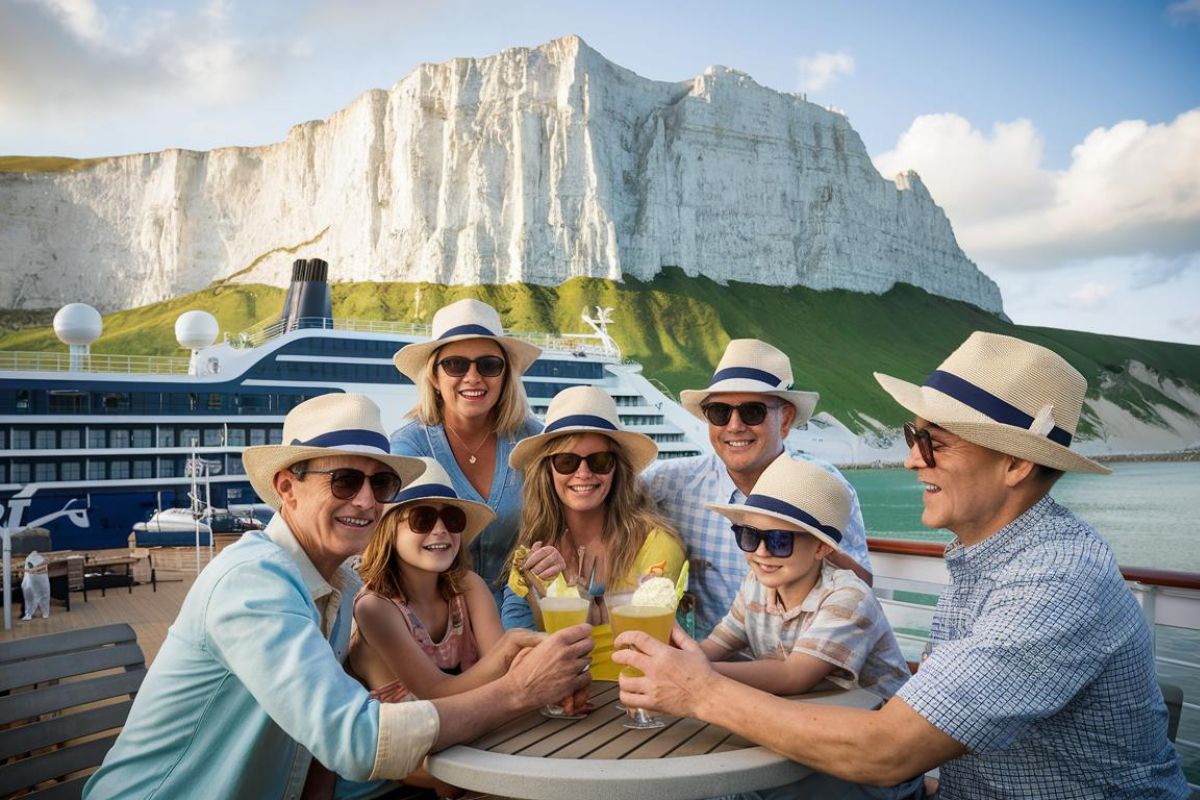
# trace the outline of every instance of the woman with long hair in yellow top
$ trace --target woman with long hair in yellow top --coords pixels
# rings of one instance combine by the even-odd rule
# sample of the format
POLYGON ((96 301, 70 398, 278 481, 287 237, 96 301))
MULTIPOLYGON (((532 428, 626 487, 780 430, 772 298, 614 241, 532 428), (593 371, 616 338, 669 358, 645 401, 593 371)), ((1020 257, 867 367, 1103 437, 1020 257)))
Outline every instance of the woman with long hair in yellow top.
POLYGON ((521 569, 522 563, 543 565, 532 571, 547 583, 559 572, 603 602, 596 602, 589 620, 595 625, 592 676, 615 681, 618 670, 611 662, 611 631, 602 609, 626 603, 642 577, 652 572, 676 580, 687 555, 679 535, 656 510, 639 474, 657 457, 657 446, 648 436, 622 429, 612 397, 595 387, 574 387, 559 393, 549 405, 544 432, 521 441, 510 456, 510 464, 525 473, 522 513, 517 545, 509 561, 509 581, 502 608, 503 627, 535 627, 535 616, 528 598, 530 589, 521 569), (548 574, 545 565, 551 563, 559 566, 548 574))

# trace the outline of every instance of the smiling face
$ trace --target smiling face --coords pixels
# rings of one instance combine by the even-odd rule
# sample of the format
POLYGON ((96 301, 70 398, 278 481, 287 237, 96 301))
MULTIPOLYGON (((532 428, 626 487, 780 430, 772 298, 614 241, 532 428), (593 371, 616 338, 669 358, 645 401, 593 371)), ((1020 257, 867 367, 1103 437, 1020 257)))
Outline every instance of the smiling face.
POLYGON ((756 552, 744 554, 747 562, 762 586, 778 591, 788 602, 789 608, 803 599, 815 581, 821 569, 821 559, 833 549, 810 534, 799 526, 771 516, 755 513, 746 513, 739 517, 739 522, 764 530, 788 530, 796 533, 792 554, 785 559, 770 555, 765 541, 760 541, 756 552), (800 595, 795 598, 788 595, 800 595))
MULTIPOLYGON (((476 364, 472 364, 466 374, 460 377, 449 376, 441 367, 434 367, 433 380, 442 400, 442 413, 453 424, 461 425, 487 417, 495 408, 500 399, 506 381, 508 369, 494 377, 484 377, 480 375, 476 364)), ((484 356, 499 356, 507 361, 507 357, 500 345, 489 339, 477 338, 450 343, 439 349, 434 357, 435 364, 452 355, 474 360, 484 356)))
POLYGON ((923 504, 922 523, 928 527, 949 529, 967 544, 979 541, 1007 524, 1010 514, 1006 505, 1011 496, 1006 477, 1010 475, 1010 457, 970 442, 919 417, 914 423, 918 429, 928 429, 931 438, 935 466, 927 466, 916 445, 911 448, 904 466, 913 470, 923 485, 923 504))
MULTIPOLYGON (((550 470, 556 495, 565 508, 580 513, 602 509, 612 487, 615 469, 607 474, 593 473, 585 460, 581 460, 576 470, 567 476, 554 470, 548 457, 543 460, 543 468, 550 470)), ((608 437, 598 434, 586 434, 579 437, 567 448, 553 452, 569 452, 584 457, 588 455, 613 449, 613 443, 608 437)))
POLYGON ((761 424, 754 426, 744 424, 739 413, 733 412, 726 426, 718 426, 708 421, 710 441, 714 450, 734 479, 752 485, 762 473, 782 452, 783 444, 796 412, 796 407, 776 396, 754 393, 716 393, 707 396, 704 403, 719 402, 735 406, 746 402, 762 402, 768 406, 767 416, 761 424))
MULTIPOLYGON (((430 532, 426 534, 414 533, 408 523, 406 508, 400 508, 393 512, 399 515, 395 536, 395 551, 406 567, 437 574, 449 571, 461 549, 462 533, 450 533, 439 516, 430 532)), ((431 500, 422 500, 411 505, 431 506, 440 510, 447 504, 431 500)))
POLYGON ((312 459, 307 462, 306 469, 312 471, 348 468, 362 471, 368 477, 354 497, 344 500, 335 497, 330 489, 331 476, 322 474, 309 474, 300 479, 284 469, 276 474, 275 487, 282 501, 281 511, 292 532, 315 566, 325 575, 322 564, 338 564, 363 550, 376 527, 384 507, 375 499, 369 479, 373 474, 393 471, 380 461, 364 456, 334 456, 312 459))

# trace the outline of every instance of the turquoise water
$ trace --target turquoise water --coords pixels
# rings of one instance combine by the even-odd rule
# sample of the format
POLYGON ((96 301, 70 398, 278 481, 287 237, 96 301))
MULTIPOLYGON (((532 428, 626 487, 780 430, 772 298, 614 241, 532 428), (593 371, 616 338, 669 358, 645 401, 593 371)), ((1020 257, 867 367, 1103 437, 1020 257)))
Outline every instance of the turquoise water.
MULTIPOLYGON (((1200 462, 1114 463, 1111 476, 1067 474, 1055 485, 1052 495, 1095 528, 1112 546, 1120 564, 1200 573, 1200 462)), ((869 536, 949 542, 951 535, 945 530, 928 530, 921 525, 921 488, 913 472, 901 469, 845 470, 845 475, 858 492, 869 536)))

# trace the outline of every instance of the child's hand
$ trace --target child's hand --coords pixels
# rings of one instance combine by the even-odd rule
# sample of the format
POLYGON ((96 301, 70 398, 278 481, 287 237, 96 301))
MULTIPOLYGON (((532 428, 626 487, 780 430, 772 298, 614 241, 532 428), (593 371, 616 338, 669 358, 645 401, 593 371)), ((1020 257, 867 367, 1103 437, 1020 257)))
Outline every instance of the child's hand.
POLYGON ((534 647, 546 638, 546 634, 522 628, 514 628, 505 632, 498 641, 496 649, 500 654, 506 671, 518 653, 527 648, 534 647))
POLYGON ((544 546, 539 542, 534 542, 530 552, 525 560, 524 568, 544 582, 552 581, 556 576, 565 571, 565 560, 557 548, 549 545, 544 546))

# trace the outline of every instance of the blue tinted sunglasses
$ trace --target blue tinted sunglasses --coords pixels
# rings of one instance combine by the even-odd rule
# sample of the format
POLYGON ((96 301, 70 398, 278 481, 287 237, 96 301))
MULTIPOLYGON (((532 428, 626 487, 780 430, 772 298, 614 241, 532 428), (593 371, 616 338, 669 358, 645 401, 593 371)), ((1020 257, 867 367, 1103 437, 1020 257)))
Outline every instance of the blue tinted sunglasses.
POLYGON ((772 556, 780 558, 786 558, 792 556, 795 536, 795 532, 786 530, 761 530, 752 526, 734 523, 731 527, 740 549, 749 553, 753 553, 758 549, 759 543, 765 541, 768 553, 772 556))

